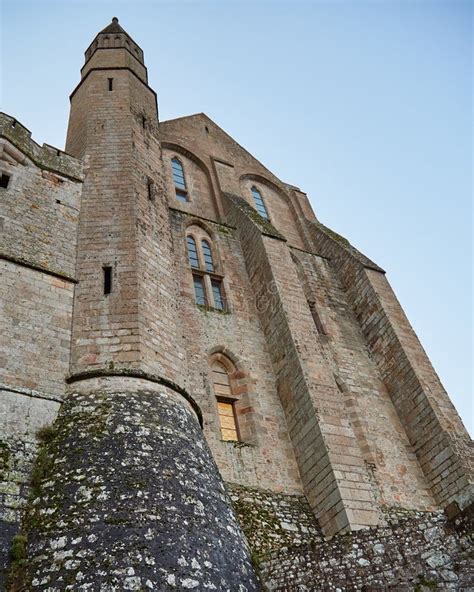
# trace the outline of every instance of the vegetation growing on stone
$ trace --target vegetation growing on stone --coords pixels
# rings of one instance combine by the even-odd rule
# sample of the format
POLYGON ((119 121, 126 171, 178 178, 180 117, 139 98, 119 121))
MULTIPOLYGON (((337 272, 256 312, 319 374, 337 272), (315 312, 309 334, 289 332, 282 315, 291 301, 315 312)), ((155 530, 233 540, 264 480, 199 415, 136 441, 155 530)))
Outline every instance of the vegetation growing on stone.
POLYGON ((26 536, 18 533, 12 540, 10 552, 10 567, 8 575, 6 588, 7 592, 19 592, 24 589, 24 571, 27 561, 27 544, 28 540, 26 536))
POLYGON ((9 462, 10 456, 10 450, 8 444, 4 441, 0 440, 0 481, 5 478, 8 471, 9 462))

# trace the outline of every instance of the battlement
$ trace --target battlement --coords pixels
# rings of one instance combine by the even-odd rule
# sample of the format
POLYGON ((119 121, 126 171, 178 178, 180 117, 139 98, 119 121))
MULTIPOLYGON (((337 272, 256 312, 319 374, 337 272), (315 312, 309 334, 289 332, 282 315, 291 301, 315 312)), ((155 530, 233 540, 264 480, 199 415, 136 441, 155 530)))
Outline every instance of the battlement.
POLYGON ((45 143, 41 147, 32 137, 31 131, 13 117, 0 111, 0 138, 6 139, 18 149, 23 154, 32 160, 39 168, 60 174, 73 180, 81 182, 83 179, 83 167, 81 161, 63 151, 45 143))

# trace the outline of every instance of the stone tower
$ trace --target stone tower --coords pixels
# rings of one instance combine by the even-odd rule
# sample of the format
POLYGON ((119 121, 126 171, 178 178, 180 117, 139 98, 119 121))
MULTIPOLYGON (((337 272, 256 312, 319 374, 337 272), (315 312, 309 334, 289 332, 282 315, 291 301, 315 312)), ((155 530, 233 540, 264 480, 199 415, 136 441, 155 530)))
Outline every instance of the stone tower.
POLYGON ((468 435, 379 266, 317 220, 305 192, 278 179, 203 113, 159 123, 156 94, 149 86, 143 51, 114 18, 87 48, 80 82, 72 94, 66 153, 35 143, 26 129, 13 118, 1 115, 1 245, 3 317, 1 352, 5 360, 1 380, 0 419, 5 427, 0 446, 2 568, 9 569, 8 589, 45 590, 225 590, 242 592, 261 588, 253 566, 258 562, 261 582, 273 590, 361 589, 366 584, 398 587, 432 581, 448 587, 467 580, 465 565, 465 522, 471 494, 468 435), (348 533, 359 551, 347 551, 348 533), (448 506, 451 523, 439 512, 448 506), (401 552, 413 541, 414 553, 401 552))

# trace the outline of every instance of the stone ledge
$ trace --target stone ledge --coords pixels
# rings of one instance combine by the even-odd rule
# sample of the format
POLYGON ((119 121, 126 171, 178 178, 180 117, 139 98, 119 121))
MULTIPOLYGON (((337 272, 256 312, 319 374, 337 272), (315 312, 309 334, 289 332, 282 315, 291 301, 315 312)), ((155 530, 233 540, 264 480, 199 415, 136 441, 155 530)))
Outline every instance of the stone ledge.
POLYGON ((306 219, 307 222, 311 229, 319 231, 328 238, 333 241, 366 268, 374 270, 385 274, 385 270, 372 261, 352 245, 348 240, 331 229, 322 224, 322 223, 306 219))
POLYGON ((112 377, 126 377, 144 379, 167 387, 179 394, 191 405, 197 416, 201 429, 203 426, 203 420, 202 413, 199 406, 187 391, 172 381, 161 376, 153 374, 137 369, 119 369, 97 368, 97 369, 80 372, 72 375, 66 378, 66 383, 69 384, 76 382, 93 378, 112 377))
POLYGON ((0 253, 0 260, 4 260, 46 274, 74 284, 78 283, 78 280, 71 276, 62 272, 50 269, 44 266, 34 263, 22 258, 4 253, 0 253))
POLYGON ((60 403, 64 402, 62 398, 57 396, 47 394, 33 389, 8 385, 4 383, 0 382, 0 391, 6 391, 16 393, 38 399, 49 400, 60 403))

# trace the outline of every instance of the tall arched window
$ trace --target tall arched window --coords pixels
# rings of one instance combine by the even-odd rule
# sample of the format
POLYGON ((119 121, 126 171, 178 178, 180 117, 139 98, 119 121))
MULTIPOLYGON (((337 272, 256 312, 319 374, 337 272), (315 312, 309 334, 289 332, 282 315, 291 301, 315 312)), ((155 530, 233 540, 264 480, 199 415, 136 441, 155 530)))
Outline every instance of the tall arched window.
POLYGON ((199 261, 195 239, 189 235, 187 237, 187 247, 188 257, 191 267, 199 269, 200 265, 199 266, 199 261))
POLYGON ((211 248, 209 243, 206 239, 202 239, 201 241, 201 245, 204 259, 204 263, 206 271, 213 272, 214 270, 214 266, 211 248))
POLYGON ((207 233, 199 225, 193 225, 188 228, 186 237, 188 260, 192 270, 193 284, 196 304, 218 310, 223 311, 227 310, 227 304, 224 291, 223 278, 219 271, 219 267, 216 263, 214 257, 212 243, 207 233))
POLYGON ((171 161, 173 178, 175 189, 177 199, 184 202, 188 202, 188 194, 184 172, 183 166, 181 162, 177 157, 173 157, 171 161))
POLYGON ((261 194, 259 190, 254 186, 251 189, 251 191, 255 204, 257 210, 260 215, 264 218, 268 220, 269 218, 268 213, 261 194))
POLYGON ((217 402, 218 413, 222 440, 231 441, 238 441, 239 437, 238 426, 236 416, 235 405, 237 398, 233 395, 231 383, 228 369, 220 362, 216 361, 211 365, 212 375, 213 387, 217 402))

